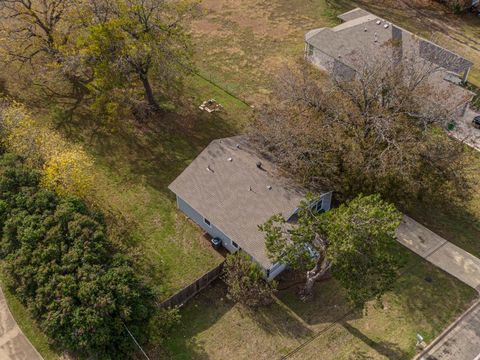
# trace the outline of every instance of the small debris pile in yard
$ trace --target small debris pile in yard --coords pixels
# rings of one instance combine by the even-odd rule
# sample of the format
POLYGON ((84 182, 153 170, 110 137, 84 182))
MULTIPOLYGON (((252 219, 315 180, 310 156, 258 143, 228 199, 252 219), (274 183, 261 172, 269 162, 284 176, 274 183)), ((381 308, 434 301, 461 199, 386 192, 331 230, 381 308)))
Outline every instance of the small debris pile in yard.
POLYGON ((199 107, 200 110, 202 110, 206 111, 210 113, 222 110, 223 108, 223 106, 221 104, 217 103, 215 99, 211 99, 203 102, 199 107))

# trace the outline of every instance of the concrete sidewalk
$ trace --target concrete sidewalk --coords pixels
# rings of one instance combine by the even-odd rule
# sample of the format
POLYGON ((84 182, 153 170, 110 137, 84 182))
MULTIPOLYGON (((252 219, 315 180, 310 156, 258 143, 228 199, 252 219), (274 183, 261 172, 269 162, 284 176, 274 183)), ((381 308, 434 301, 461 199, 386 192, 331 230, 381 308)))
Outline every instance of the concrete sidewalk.
POLYGON ((397 240, 402 244, 439 268, 459 279, 461 281, 480 292, 480 260, 469 253, 439 236, 409 217, 405 215, 401 225, 397 230, 397 240))
POLYGON ((456 321, 450 326, 438 337, 420 354, 415 358, 421 360, 475 360, 480 359, 480 301, 478 301, 456 321))
POLYGON ((3 292, 0 287, 0 359, 5 360, 43 360, 42 356, 37 351, 22 332, 15 321, 7 305, 3 292))
MULTIPOLYGON (((469 253, 444 239, 404 214, 402 223, 397 230, 397 239, 400 243, 441 269, 480 292, 480 260, 469 253)), ((430 343, 427 348, 414 358, 421 360, 480 360, 480 299, 477 302, 439 336, 430 343)))

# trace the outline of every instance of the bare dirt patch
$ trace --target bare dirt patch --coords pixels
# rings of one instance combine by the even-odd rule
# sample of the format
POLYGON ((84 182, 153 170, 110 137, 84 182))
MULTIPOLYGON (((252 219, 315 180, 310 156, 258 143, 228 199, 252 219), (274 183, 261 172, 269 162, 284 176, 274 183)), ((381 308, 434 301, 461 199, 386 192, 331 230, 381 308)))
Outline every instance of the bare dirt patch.
POLYGON ((233 33, 225 28, 221 25, 207 18, 196 20, 192 22, 193 35, 197 37, 205 35, 219 37, 225 37, 233 35, 233 33))

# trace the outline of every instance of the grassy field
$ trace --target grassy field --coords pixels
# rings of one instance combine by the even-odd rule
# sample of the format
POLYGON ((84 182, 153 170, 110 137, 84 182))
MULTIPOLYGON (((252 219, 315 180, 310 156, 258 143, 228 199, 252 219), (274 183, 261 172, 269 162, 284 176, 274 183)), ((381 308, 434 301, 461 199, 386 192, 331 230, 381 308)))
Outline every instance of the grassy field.
MULTIPOLYGON (((182 106, 178 107, 176 112, 142 124, 126 121, 111 127, 112 131, 92 131, 92 127, 82 124, 71 129, 76 140, 80 140, 95 158, 95 202, 122 223, 114 232, 125 242, 144 262, 145 276, 155 287, 160 297, 166 297, 212 268, 222 259, 206 242, 201 231, 176 211, 174 195, 166 188, 212 139, 239 133, 252 115, 252 110, 245 102, 258 105, 270 94, 273 76, 285 65, 302 58, 304 33, 313 28, 338 24, 336 15, 359 5, 424 36, 437 38, 440 43, 476 61, 471 81, 480 84, 480 20, 470 16, 444 16, 444 9, 436 5, 421 5, 427 1, 355 1, 337 0, 332 8, 323 0, 203 0, 203 14, 193 22, 193 38, 196 49, 195 61, 200 73, 242 100, 231 96, 208 81, 196 75, 188 79, 182 106), (202 101, 214 97, 226 108, 222 114, 214 115, 199 112, 197 108, 202 101)), ((428 340, 436 335, 454 317, 464 310, 474 295, 472 291, 411 254, 410 269, 399 281, 395 290, 386 297, 386 310, 370 308, 367 316, 355 316, 337 324, 332 323, 348 310, 340 295, 341 291, 333 280, 319 285, 315 302, 307 305, 297 301, 293 289, 280 292, 277 305, 252 315, 226 299, 224 287, 219 283, 202 294, 182 311, 182 325, 167 344, 171 356, 176 359, 273 358, 287 353, 320 331, 330 329, 302 350, 303 358, 333 358, 333 350, 342 351, 336 358, 348 358, 354 354, 359 358, 400 358, 414 353, 415 333, 420 331, 428 340), (427 275, 435 279, 431 284, 423 280, 427 275)), ((416 206, 410 213, 433 230, 475 254, 480 256, 480 195, 475 195, 465 204, 416 206)), ((10 303, 22 328, 47 359, 52 358, 37 332, 28 330, 29 322, 24 311, 13 299, 10 303)))
MULTIPOLYGON (((187 285, 220 263, 223 259, 210 245, 199 228, 191 223, 186 217, 177 211, 174 194, 169 191, 167 187, 211 140, 237 133, 250 115, 252 109, 196 75, 188 80, 185 91, 186 96, 185 105, 179 111, 150 121, 147 125, 130 122, 116 124, 114 132, 103 133, 98 131, 81 133, 81 139, 95 159, 95 173, 94 200, 99 207, 111 213, 116 220, 120 222, 128 236, 128 240, 120 239, 137 250, 137 254, 142 260, 146 272, 145 277, 153 284, 162 299, 187 285), (220 116, 200 112, 197 107, 204 99, 215 97, 227 108, 220 116), (233 123, 234 118, 239 122, 233 123)), ((115 232, 118 223, 112 223, 112 227, 115 232)))
MULTIPOLYGON (((334 280, 327 280, 316 285, 314 301, 307 303, 300 302, 296 293, 299 289, 295 286, 279 292, 277 302, 272 306, 252 313, 227 299, 224 285, 219 281, 182 309, 182 324, 176 329, 166 344, 168 359, 278 359, 290 353, 302 344, 307 344, 291 355, 291 359, 409 359, 415 354, 416 333, 422 334, 428 342, 432 339, 468 306, 476 292, 409 252, 406 272, 399 278, 393 291, 386 295, 383 310, 370 303, 366 314, 352 313, 348 314, 350 310, 342 294, 342 290, 334 280)), ((402 248, 398 251, 408 252, 402 248)))
MULTIPOLYGON (((196 47, 197 64, 201 71, 216 81, 254 104, 261 103, 271 90, 272 81, 281 68, 302 58, 305 32, 314 28, 332 26, 338 23, 337 15, 358 6, 366 9, 396 23, 417 34, 433 39, 442 45, 465 56, 475 63, 470 75, 470 81, 480 84, 480 19, 472 14, 454 15, 441 5, 433 1, 425 0, 404 1, 390 0, 375 1, 367 0, 354 1, 348 0, 327 1, 323 0, 276 0, 268 2, 253 0, 203 0, 204 16, 194 22, 193 31, 196 47)), ((408 209, 409 214, 446 238, 480 257, 480 193, 476 190, 468 201, 456 204, 415 204, 408 209)), ((479 169, 480 165, 480 156, 473 153, 471 163, 477 166, 472 171, 472 183, 474 188, 478 188, 480 181, 479 169)))
MULTIPOLYGON (((196 299, 182 311, 182 325, 167 343, 168 355, 175 359, 200 359, 249 358, 262 359, 279 358, 306 341, 311 341, 291 358, 302 359, 349 359, 374 358, 403 359, 411 357, 415 351, 415 333, 421 333, 428 342, 466 308, 476 292, 410 253, 408 270, 399 280, 395 288, 386 298, 386 308, 382 310, 371 307, 366 316, 351 316, 335 323, 348 309, 341 296, 341 290, 334 281, 320 284, 315 302, 306 305, 298 301, 293 290, 280 292, 278 302, 269 309, 252 314, 226 299, 225 287, 218 283, 196 299), (432 283, 426 282, 425 278, 433 278, 432 283), (320 337, 310 340, 318 333, 320 337)), ((334 16, 355 6, 361 6, 427 38, 431 38, 476 62, 469 80, 478 84, 480 77, 480 49, 478 45, 480 20, 470 15, 459 16, 447 15, 441 6, 425 1, 335 1, 334 8, 319 0, 277 0, 269 2, 250 0, 219 1, 205 0, 203 4, 206 15, 194 23, 194 37, 197 48, 197 63, 202 73, 253 104, 261 103, 269 94, 272 80, 281 67, 303 57, 303 34, 312 28, 335 25, 338 21, 334 16)), ((412 204, 408 212, 431 229, 474 254, 480 257, 480 194, 476 191, 471 198, 461 203, 412 204)), ((471 163, 478 166, 480 162, 479 154, 472 154, 471 163)), ((475 188, 480 180, 478 172, 472 175, 472 183, 475 188)))
POLYGON ((274 0, 269 2, 254 0, 203 0, 203 15, 193 23, 193 34, 196 46, 196 63, 202 72, 232 91, 252 102, 261 102, 269 92, 272 79, 280 68, 303 57, 304 36, 307 31, 316 28, 336 25, 341 22, 335 16, 358 6, 364 8, 402 26, 411 31, 437 42, 475 62, 470 78, 473 83, 480 84, 480 19, 470 14, 459 16, 448 13, 444 7, 434 1, 422 0, 384 0, 380 1, 362 0, 358 1, 344 0, 329 1, 321 0, 274 0))
MULTIPOLYGON (((411 254, 409 271, 399 281, 395 290, 386 297, 386 310, 370 308, 368 315, 348 318, 342 323, 332 323, 348 310, 340 295, 341 291, 334 280, 320 285, 315 303, 306 305, 297 301, 293 290, 280 292, 277 305, 254 316, 227 300, 224 287, 218 283, 182 310, 182 325, 168 342, 169 355, 175 359, 238 358, 274 358, 287 353, 322 330, 330 329, 296 355, 300 358, 314 358, 313 354, 322 354, 322 358, 404 358, 413 355, 416 331, 422 333, 427 340, 431 339, 457 315, 465 309, 474 295, 473 291, 411 254), (435 280, 430 284, 423 279, 428 275, 435 280)), ((115 133, 84 140, 95 156, 98 166, 98 201, 122 215, 130 226, 134 242, 141 246, 150 270, 147 276, 154 280, 160 293, 167 295, 191 281, 220 260, 205 242, 200 231, 175 210, 174 198, 166 187, 212 139, 238 133, 248 121, 251 111, 248 106, 198 76, 188 81, 186 105, 175 114, 140 125, 126 123, 115 133), (196 107, 201 101, 213 97, 225 106, 225 114, 211 116, 197 111, 196 107)), ((254 0, 203 0, 204 14, 193 22, 193 36, 196 47, 196 63, 201 74, 247 102, 257 105, 269 95, 274 76, 284 65, 302 59, 304 33, 313 28, 338 24, 336 15, 359 4, 423 36, 439 38, 439 42, 469 57, 479 58, 480 54, 471 48, 478 31, 478 20, 470 17, 450 19, 448 25, 456 28, 456 40, 418 19, 418 12, 402 2, 384 1, 378 5, 374 2, 335 1, 335 8, 320 0, 276 0, 269 2, 254 0)), ((475 254, 480 255, 479 198, 476 194, 468 203, 445 206, 422 205, 411 208, 411 214, 437 232, 475 254)), ((444 21, 440 7, 422 7, 420 11, 433 12, 432 21, 444 21)), ((475 68, 471 79, 478 79, 479 70, 475 68)))
MULTIPOLYGON (((143 124, 127 121, 111 126, 116 130, 107 132, 86 130, 88 126, 73 129, 96 159, 96 173, 95 200, 101 208, 106 209, 125 222, 131 244, 139 246, 139 252, 148 270, 146 277, 151 280, 162 297, 166 297, 198 277, 221 261, 220 256, 210 248, 200 231, 175 210, 175 199, 167 187, 211 140, 238 133, 248 122, 253 110, 242 100, 256 105, 269 94, 273 77, 285 63, 291 63, 301 58, 303 53, 303 36, 307 30, 321 26, 331 26, 337 23, 336 15, 351 8, 356 4, 364 6, 425 35, 428 28, 412 19, 410 6, 392 6, 393 2, 385 0, 387 11, 382 11, 371 2, 336 1, 333 8, 322 0, 277 0, 269 2, 254 0, 204 0, 202 15, 193 22, 193 37, 196 48, 195 61, 200 73, 206 78, 220 85, 226 92, 199 76, 188 78, 183 98, 175 113, 160 116, 143 124), (226 108, 220 116, 200 112, 197 107, 203 100, 214 97, 226 108), (229 93, 235 94, 239 98, 231 97, 229 93)), ((466 34, 476 35, 476 18, 463 22, 466 34)), ((474 218, 468 218, 469 224, 465 231, 479 231, 474 218)), ((474 233, 466 235, 468 239, 475 238, 474 233)), ((474 211, 479 208, 472 206, 469 210, 474 211)))

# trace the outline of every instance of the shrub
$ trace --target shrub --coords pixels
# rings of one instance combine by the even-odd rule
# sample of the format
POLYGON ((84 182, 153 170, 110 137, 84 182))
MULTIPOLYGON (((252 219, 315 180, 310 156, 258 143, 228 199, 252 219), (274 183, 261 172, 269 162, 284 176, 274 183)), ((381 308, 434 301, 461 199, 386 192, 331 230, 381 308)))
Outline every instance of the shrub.
POLYGON ((41 123, 30 114, 24 106, 17 103, 12 103, 0 111, 0 134, 2 138, 2 145, 9 151, 25 157, 28 162, 38 168, 42 168, 42 182, 45 187, 62 195, 73 194, 82 196, 87 194, 93 181, 91 172, 93 161, 80 146, 71 145, 56 132, 41 123))
POLYGON ((156 344, 161 344, 170 334, 177 324, 178 325, 180 323, 181 317, 178 306, 172 308, 164 309, 160 309, 156 311, 154 315, 152 316, 148 325, 148 330, 150 342, 156 344))
POLYGON ((264 274, 261 268, 254 262, 250 258, 246 253, 239 251, 237 253, 228 255, 226 259, 222 277, 227 285, 229 298, 246 306, 254 308, 271 304, 274 301, 273 296, 276 290, 276 282, 267 283, 264 278, 264 274))
POLYGON ((129 258, 115 251, 108 239, 102 214, 90 211, 84 202, 78 198, 62 197, 49 190, 42 188, 39 173, 29 170, 21 156, 3 155, 0 159, 0 256, 4 261, 4 268, 8 283, 21 302, 27 307, 42 329, 55 344, 81 355, 104 359, 124 358, 135 346, 126 331, 125 326, 140 340, 145 332, 143 328, 151 316, 153 309, 153 297, 151 291, 140 281, 129 258))

